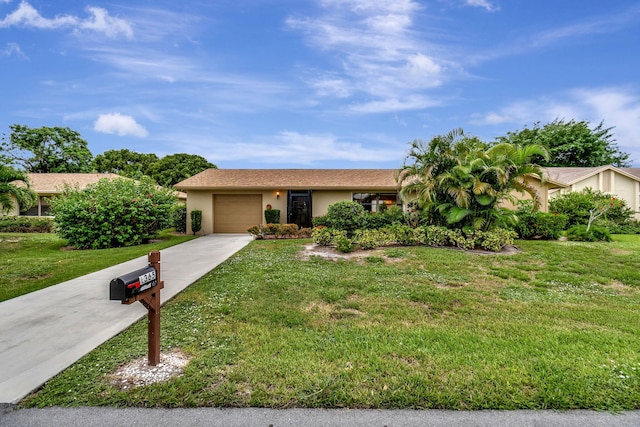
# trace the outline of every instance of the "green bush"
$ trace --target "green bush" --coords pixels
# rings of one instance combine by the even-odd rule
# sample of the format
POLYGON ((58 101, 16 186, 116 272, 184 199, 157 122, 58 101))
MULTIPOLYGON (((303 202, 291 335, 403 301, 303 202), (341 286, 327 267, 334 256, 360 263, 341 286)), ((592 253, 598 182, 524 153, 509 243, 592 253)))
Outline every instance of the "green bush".
POLYGON ((368 250, 389 245, 395 241, 391 233, 386 229, 361 229, 356 232, 355 237, 355 242, 363 249, 368 250))
POLYGON ((587 188, 580 192, 573 192, 560 195, 549 201, 549 212, 568 215, 568 226, 580 224, 587 224, 590 217, 590 211, 601 209, 606 207, 606 210, 601 217, 602 220, 608 220, 618 224, 623 224, 631 221, 634 213, 627 205, 625 201, 605 193, 587 188))
POLYGON ((334 230, 330 228, 318 226, 318 227, 313 228, 312 232, 312 236, 313 242, 319 245, 324 246, 330 246, 332 243, 334 230))
POLYGON ((52 218, 36 217, 12 216, 0 216, 0 232, 29 233, 49 233, 53 232, 54 226, 54 222, 52 218))
POLYGON ((66 186, 60 196, 51 199, 51 207, 55 220, 57 234, 79 249, 91 248, 96 249, 137 245, 145 242, 154 237, 158 231, 171 225, 171 210, 176 202, 176 196, 172 190, 158 187, 150 178, 144 178, 138 182, 123 178, 112 180, 104 179, 81 190, 66 186))
POLYGON ((618 224, 614 222, 607 220, 599 219, 595 221, 596 225, 607 228, 611 234, 640 234, 640 222, 635 220, 627 222, 622 224, 618 224))
POLYGON ((182 204, 177 204, 172 208, 171 217, 171 224, 175 231, 181 233, 186 233, 187 229, 187 209, 186 205, 182 204))
POLYGON ((550 213, 546 213, 533 210, 531 201, 523 201, 520 205, 516 213, 518 220, 514 227, 515 230, 521 239, 532 239, 555 240, 559 238, 562 231, 566 228, 568 221, 568 217, 566 214, 550 213))
POLYGON ((201 230, 202 226, 202 211, 200 210, 192 210, 190 214, 191 218, 191 231, 192 231, 194 235, 201 230))
POLYGON ((342 230, 339 230, 334 233, 333 242, 334 245, 339 252, 346 253, 351 253, 354 249, 354 245, 352 241, 348 236, 346 231, 342 230))
POLYGON ((263 239, 267 236, 274 236, 278 238, 293 238, 310 237, 310 233, 309 229, 299 230, 298 224, 276 224, 271 223, 264 225, 258 225, 250 227, 247 231, 259 239, 263 239))
POLYGON ((327 226, 346 233, 346 236, 350 238, 354 234, 357 229, 361 228, 364 224, 364 219, 366 214, 364 208, 359 203, 352 201, 341 201, 333 204, 329 206, 326 218, 327 226))
POLYGON ((386 228, 393 237, 393 239, 397 244, 406 246, 407 245, 413 245, 417 243, 415 239, 414 229, 406 225, 396 223, 386 228))
POLYGON ((268 209, 264 211, 264 212, 266 223, 272 223, 276 224, 280 223, 280 210, 278 209, 268 209))
POLYGON ((502 250, 505 246, 514 244, 518 234, 512 230, 501 228, 494 228, 493 230, 481 232, 476 241, 476 243, 484 249, 489 251, 498 252, 502 250))
POLYGON ((606 228, 592 225, 587 232, 587 225, 574 225, 568 229, 566 235, 568 240, 575 241, 580 241, 593 242, 600 241, 609 242, 612 240, 609 232, 606 228))
POLYGON ((440 226, 435 226, 431 225, 423 227, 426 231, 426 235, 425 244, 428 246, 444 246, 449 244, 449 231, 446 227, 440 226))
POLYGON ((387 227, 396 224, 406 224, 406 219, 403 210, 398 206, 392 205, 379 212, 364 212, 363 222, 360 228, 367 229, 378 229, 387 227))

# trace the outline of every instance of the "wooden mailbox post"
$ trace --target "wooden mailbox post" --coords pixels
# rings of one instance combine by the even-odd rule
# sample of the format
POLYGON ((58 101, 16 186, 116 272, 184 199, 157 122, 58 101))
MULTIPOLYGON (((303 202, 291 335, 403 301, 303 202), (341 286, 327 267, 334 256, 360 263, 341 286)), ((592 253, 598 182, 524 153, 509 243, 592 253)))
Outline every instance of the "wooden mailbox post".
POLYGON ((148 267, 132 272, 114 279, 110 282, 110 300, 120 300, 122 304, 131 304, 137 301, 141 302, 148 311, 148 365, 153 366, 157 366, 160 361, 160 309, 161 305, 160 294, 160 290, 164 288, 164 283, 161 279, 160 268, 160 251, 153 251, 148 254, 148 267))

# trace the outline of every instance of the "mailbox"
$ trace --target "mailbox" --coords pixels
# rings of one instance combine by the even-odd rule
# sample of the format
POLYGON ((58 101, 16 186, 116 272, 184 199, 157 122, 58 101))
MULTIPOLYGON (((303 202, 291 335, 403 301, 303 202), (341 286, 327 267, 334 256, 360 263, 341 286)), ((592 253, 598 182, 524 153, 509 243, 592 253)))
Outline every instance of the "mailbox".
POLYGON ((158 281, 156 269, 151 264, 150 266, 125 274, 110 281, 110 300, 116 300, 125 301, 149 289, 158 285, 158 281))

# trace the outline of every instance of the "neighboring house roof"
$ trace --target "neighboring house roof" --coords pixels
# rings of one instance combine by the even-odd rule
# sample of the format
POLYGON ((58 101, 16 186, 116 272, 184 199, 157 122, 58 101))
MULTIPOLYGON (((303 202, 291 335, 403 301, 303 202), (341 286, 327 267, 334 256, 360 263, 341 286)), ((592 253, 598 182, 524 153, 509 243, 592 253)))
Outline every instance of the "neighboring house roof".
POLYGON ((397 184, 395 178, 396 169, 208 169, 173 186, 181 190, 234 190, 249 189, 274 190, 278 189, 299 190, 382 190, 397 191, 397 184))
POLYGON ((619 168, 609 165, 597 167, 552 167, 544 168, 546 175, 551 180, 562 183, 568 186, 581 181, 592 176, 607 170, 611 170, 640 182, 640 169, 636 168, 619 168))
POLYGON ((627 173, 636 177, 640 180, 640 168, 621 168, 619 169, 627 173))
POLYGON ((108 173, 109 174, 101 173, 28 173, 29 183, 32 189, 37 193, 41 195, 52 194, 59 194, 65 185, 76 186, 80 189, 84 189, 87 185, 96 183, 102 179, 115 179, 123 177, 116 174, 108 173))
MULTIPOLYGON (((125 178, 123 176, 111 173, 28 173, 29 182, 31 189, 41 196, 60 194, 66 185, 82 190, 91 184, 95 184, 102 179, 114 179, 125 178)), ((186 194, 182 192, 176 191, 175 194, 180 199, 186 199, 186 194)))

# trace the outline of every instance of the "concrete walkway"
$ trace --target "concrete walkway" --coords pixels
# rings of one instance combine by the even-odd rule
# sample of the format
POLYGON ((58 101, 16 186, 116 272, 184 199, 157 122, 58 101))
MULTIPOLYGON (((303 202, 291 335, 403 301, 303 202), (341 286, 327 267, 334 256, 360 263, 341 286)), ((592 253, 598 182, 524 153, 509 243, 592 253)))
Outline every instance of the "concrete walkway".
MULTIPOLYGON (((147 265, 147 255, 139 258, 38 291, 0 303, 0 403, 15 403, 101 344, 128 327, 148 312, 141 304, 123 305, 116 301, 109 300, 109 282, 114 278, 147 265)), ((253 240, 250 235, 208 235, 161 251, 161 279, 166 283, 161 293, 161 302, 164 303, 253 240)))

